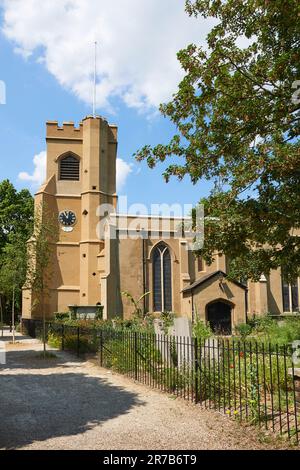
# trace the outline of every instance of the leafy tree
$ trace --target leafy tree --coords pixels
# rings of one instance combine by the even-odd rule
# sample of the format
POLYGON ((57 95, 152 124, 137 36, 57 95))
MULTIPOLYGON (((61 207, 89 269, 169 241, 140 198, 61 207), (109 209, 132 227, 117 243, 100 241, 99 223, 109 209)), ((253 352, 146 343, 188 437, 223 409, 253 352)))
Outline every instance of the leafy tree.
POLYGON ((29 238, 32 232, 33 222, 33 198, 29 191, 25 189, 18 192, 8 180, 3 180, 0 184, 0 255, 7 243, 11 243, 11 235, 17 235, 23 238, 24 242, 29 238))
POLYGON ((203 201, 206 211, 206 223, 205 242, 202 255, 210 264, 217 249, 231 256, 231 276, 251 278, 257 280, 260 275, 280 266, 284 266, 287 278, 292 279, 300 273, 300 237, 296 235, 300 224, 300 160, 299 156, 300 104, 300 53, 300 4, 298 0, 186 0, 186 11, 190 15, 214 18, 217 23, 208 35, 206 49, 192 44, 177 54, 185 74, 172 101, 161 106, 161 113, 175 124, 177 132, 167 145, 146 146, 135 155, 138 160, 146 159, 150 168, 170 157, 174 159, 163 174, 167 182, 172 175, 181 179, 187 174, 194 184, 202 178, 218 182, 213 192, 203 201))
POLYGON ((26 264, 26 243, 32 232, 33 226, 33 198, 28 190, 22 190, 18 192, 8 180, 5 180, 0 183, 0 283, 1 321, 3 320, 5 307, 14 310, 14 306, 18 312, 21 308, 21 298, 22 286, 25 280, 26 264), (14 303, 12 301, 14 296, 14 303))
MULTIPOLYGON (((15 235, 10 238, 10 242, 5 245, 2 255, 2 262, 0 271, 1 309, 1 316, 3 317, 2 306, 2 296, 6 299, 11 309, 11 320, 13 331, 13 339, 14 341, 15 325, 15 312, 21 310, 22 287, 25 281, 26 273, 26 246, 21 236, 15 235)), ((3 318, 1 320, 3 323, 3 318)))
POLYGON ((45 308, 49 297, 53 272, 54 247, 58 236, 58 221, 48 208, 43 202, 35 208, 34 221, 34 227, 33 234, 28 242, 26 279, 24 287, 31 290, 33 298, 33 302, 32 309, 41 315, 43 323, 43 334, 44 356, 46 358, 46 315, 45 308))

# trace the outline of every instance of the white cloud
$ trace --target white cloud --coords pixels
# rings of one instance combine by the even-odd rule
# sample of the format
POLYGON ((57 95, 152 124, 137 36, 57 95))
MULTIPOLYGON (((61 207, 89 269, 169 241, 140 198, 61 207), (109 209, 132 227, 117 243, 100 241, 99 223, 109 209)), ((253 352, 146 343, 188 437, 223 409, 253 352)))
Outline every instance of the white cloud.
POLYGON ((124 186, 126 182, 127 178, 132 171, 132 164, 129 164, 123 160, 119 158, 117 158, 116 163, 116 181, 117 191, 120 191, 124 186))
POLYGON ((27 172, 21 172, 18 174, 18 178, 23 181, 27 181, 31 183, 33 187, 37 187, 41 185, 45 180, 46 172, 46 151, 43 151, 33 157, 33 159, 34 169, 32 175, 27 172))
MULTIPOLYGON (((20 172, 18 175, 19 180, 23 181, 30 182, 33 188, 37 188, 45 181, 46 173, 46 151, 43 151, 33 157, 34 169, 32 175, 27 172, 20 172)), ((121 190, 124 186, 129 175, 132 171, 133 165, 126 162, 122 158, 117 158, 116 163, 116 179, 117 191, 121 190)))
POLYGON ((169 99, 175 91, 182 74, 176 55, 177 51, 191 42, 205 43, 205 38, 213 23, 211 19, 191 18, 184 11, 185 0, 116 0, 112 3, 105 0, 43 0, 42 5, 40 0, 1 0, 4 13, 4 22, 1 29, 6 37, 14 43, 16 53, 20 53, 25 59, 30 60, 30 55, 34 54, 35 60, 43 63, 48 70, 62 86, 71 91, 86 103, 90 103, 92 94, 93 52, 93 41, 98 40, 98 68, 97 107, 112 110, 112 99, 119 96, 127 106, 143 110, 148 110, 169 99))

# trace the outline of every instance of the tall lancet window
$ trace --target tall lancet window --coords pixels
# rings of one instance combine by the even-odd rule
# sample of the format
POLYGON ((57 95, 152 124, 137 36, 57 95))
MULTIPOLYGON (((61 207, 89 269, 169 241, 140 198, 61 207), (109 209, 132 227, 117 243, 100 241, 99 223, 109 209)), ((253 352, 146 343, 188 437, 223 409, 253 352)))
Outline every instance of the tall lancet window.
POLYGON ((74 156, 75 155, 69 154, 60 159, 59 166, 59 179, 62 180, 73 180, 78 181, 79 179, 79 159, 74 156))
POLYGON ((164 312, 165 311, 172 311, 172 295, 171 262, 170 249, 163 243, 159 243, 155 248, 153 254, 153 303, 154 311, 164 312))
POLYGON ((282 280, 282 284, 283 304, 283 308, 284 312, 299 312, 299 308, 300 306, 299 301, 298 278, 294 280, 294 281, 290 283, 286 281, 285 277, 283 275, 282 280))

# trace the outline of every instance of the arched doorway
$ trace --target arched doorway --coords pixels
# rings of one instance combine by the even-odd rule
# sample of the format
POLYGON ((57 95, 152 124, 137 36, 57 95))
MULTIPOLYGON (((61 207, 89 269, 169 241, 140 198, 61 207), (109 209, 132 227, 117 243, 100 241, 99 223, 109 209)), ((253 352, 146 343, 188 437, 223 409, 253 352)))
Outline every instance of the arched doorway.
POLYGON ((220 300, 210 303, 207 307, 207 320, 213 332, 217 334, 230 335, 232 332, 232 325, 231 316, 232 306, 228 303, 220 300))

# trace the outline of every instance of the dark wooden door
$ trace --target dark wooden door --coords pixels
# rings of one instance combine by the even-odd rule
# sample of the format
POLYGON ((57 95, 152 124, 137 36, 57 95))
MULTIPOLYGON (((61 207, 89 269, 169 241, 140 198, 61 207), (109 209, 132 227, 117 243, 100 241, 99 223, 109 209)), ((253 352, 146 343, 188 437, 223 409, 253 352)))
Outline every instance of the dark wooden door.
POLYGON ((231 318, 231 306, 225 302, 220 301, 210 304, 207 308, 207 319, 213 332, 217 334, 229 335, 232 333, 231 318))

